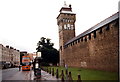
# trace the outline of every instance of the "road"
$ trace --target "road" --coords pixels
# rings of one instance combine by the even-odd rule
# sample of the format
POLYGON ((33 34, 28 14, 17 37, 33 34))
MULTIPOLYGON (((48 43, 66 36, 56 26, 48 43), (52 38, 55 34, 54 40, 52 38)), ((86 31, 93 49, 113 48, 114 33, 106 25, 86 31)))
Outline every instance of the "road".
POLYGON ((42 70, 41 71, 41 78, 40 79, 36 79, 36 76, 35 78, 33 70, 29 71, 19 71, 19 69, 17 68, 10 68, 8 69, 4 69, 2 72, 2 78, 3 82, 5 81, 3 80, 57 80, 55 77, 54 75, 54 77, 46 72, 42 70))
POLYGON ((6 69, 2 70, 2 79, 5 80, 6 80, 14 76, 14 74, 18 73, 19 72, 18 68, 9 68, 11 69, 6 69))
POLYGON ((19 69, 17 68, 10 68, 8 69, 4 69, 2 72, 2 80, 30 80, 30 71, 19 71, 19 69))

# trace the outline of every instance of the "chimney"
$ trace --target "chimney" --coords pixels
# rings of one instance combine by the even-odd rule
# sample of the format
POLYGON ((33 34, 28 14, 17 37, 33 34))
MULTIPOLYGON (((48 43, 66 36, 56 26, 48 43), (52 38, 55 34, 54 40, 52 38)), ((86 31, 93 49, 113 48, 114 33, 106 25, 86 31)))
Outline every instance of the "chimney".
POLYGON ((10 49, 13 49, 13 47, 10 47, 10 49))
POLYGON ((70 9, 71 8, 71 4, 69 4, 70 9))
POLYGON ((8 44, 7 46, 6 44, 6 48, 9 48, 8 44))

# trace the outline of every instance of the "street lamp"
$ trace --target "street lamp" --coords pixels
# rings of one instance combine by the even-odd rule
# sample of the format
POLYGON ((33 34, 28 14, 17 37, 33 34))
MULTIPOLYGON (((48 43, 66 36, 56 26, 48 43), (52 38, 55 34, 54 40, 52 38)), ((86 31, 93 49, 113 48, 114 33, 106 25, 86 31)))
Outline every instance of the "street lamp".
POLYGON ((35 57, 37 56, 33 56, 33 59, 37 58, 35 57))
POLYGON ((41 65, 40 67, 41 59, 41 52, 36 52, 36 57, 34 63, 34 72, 35 76, 40 77, 41 77, 41 67, 40 69, 41 65))
POLYGON ((41 52, 37 52, 37 57, 41 57, 41 52))

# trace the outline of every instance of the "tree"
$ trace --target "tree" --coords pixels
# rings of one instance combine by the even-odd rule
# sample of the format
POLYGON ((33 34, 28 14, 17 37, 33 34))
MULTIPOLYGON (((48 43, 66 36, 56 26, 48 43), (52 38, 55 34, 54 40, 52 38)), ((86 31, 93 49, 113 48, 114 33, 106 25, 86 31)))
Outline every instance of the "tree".
POLYGON ((47 64, 52 63, 53 65, 57 65, 55 64, 59 63, 59 51, 57 49, 53 48, 54 44, 52 42, 51 44, 51 39, 47 38, 41 37, 40 41, 38 41, 36 50, 38 51, 36 52, 41 52, 42 62, 47 63, 47 64))

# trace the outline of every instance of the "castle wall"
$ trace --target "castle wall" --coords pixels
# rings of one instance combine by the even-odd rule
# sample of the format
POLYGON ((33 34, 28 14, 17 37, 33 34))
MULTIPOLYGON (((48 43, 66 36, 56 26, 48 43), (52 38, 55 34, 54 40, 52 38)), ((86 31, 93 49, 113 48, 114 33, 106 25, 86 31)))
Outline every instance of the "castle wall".
POLYGON ((63 56, 64 54, 65 64, 67 64, 69 66, 74 67, 78 67, 94 69, 101 70, 112 71, 116 71, 117 73, 118 69, 118 30, 119 26, 118 19, 114 21, 113 21, 110 23, 99 28, 100 29, 95 30, 92 32, 72 42, 64 48, 64 52, 63 56))

